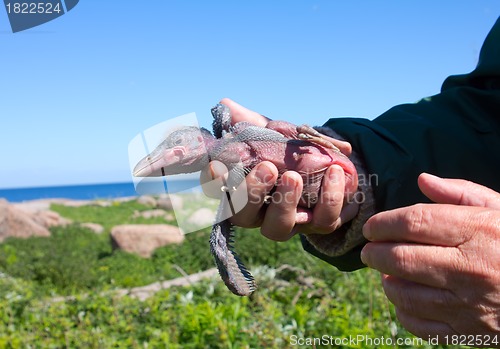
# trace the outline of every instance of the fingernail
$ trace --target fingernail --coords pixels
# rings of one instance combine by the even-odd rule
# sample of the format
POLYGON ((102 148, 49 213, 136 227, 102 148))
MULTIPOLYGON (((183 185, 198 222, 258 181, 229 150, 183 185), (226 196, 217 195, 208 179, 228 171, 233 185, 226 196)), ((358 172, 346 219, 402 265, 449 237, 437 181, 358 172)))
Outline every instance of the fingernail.
POLYGON ((361 251, 360 256, 361 262, 367 266, 370 266, 368 265, 367 252, 366 254, 365 249, 364 247, 361 251))
POLYGON ((227 173, 227 169, 226 168, 221 162, 217 161, 213 161, 209 163, 209 173, 212 179, 213 180, 217 179, 223 176, 227 173))
POLYGON ((424 172, 420 174, 423 175, 434 180, 440 180, 443 178, 426 172, 424 172))
POLYGON ((216 177, 214 165, 211 162, 209 165, 209 172, 212 180, 214 180, 216 177))
POLYGON ((294 226, 294 229, 293 227, 290 233, 289 238, 290 239, 294 236, 300 233, 299 228, 298 226, 294 226))
POLYGON ((344 175, 344 172, 342 167, 338 165, 332 165, 330 170, 329 171, 328 177, 329 181, 331 181, 335 183, 338 183, 343 175, 344 175))
POLYGON ((298 178, 290 173, 285 173, 281 178, 280 180, 279 187, 281 187, 281 190, 285 192, 291 192, 296 190, 298 185, 296 178, 298 178))
POLYGON ((270 169, 265 163, 262 163, 258 165, 257 166, 255 174, 255 177, 260 183, 265 184, 269 183, 272 181, 273 177, 272 173, 270 169))
POLYGON ((372 237, 371 232, 370 225, 367 223, 365 223, 362 228, 362 232, 364 237, 368 240, 371 240, 372 237))
POLYGON ((298 209, 296 214, 295 223, 298 224, 304 224, 308 223, 312 221, 312 215, 311 211, 301 211, 298 209))

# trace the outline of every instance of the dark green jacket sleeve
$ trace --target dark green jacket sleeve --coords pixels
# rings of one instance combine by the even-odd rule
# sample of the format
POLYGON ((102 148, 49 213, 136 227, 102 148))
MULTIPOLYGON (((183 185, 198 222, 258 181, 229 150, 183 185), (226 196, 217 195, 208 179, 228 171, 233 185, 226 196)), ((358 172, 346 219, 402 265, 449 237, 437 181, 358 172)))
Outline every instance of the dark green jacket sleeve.
MULTIPOLYGON (((326 125, 345 137, 351 144, 353 148, 362 158, 370 176, 375 198, 376 212, 429 201, 418 189, 417 178, 420 173, 425 172, 445 177, 466 179, 500 191, 500 18, 487 37, 482 48, 478 65, 474 71, 465 75, 453 76, 446 79, 439 94, 422 100, 414 104, 399 105, 389 110, 372 121, 358 118, 339 118, 329 120, 326 125)), ((352 270, 362 266, 359 257, 360 247, 344 256, 333 258, 321 254, 305 241, 303 248, 343 270, 352 270)))

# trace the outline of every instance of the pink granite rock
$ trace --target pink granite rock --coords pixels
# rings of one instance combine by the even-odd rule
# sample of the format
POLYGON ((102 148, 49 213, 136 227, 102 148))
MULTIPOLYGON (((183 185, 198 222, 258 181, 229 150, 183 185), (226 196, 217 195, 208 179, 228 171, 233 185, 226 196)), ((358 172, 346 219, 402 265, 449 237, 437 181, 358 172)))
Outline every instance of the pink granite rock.
POLYGON ((36 219, 35 220, 34 215, 30 213, 9 204, 5 199, 0 199, 0 242, 9 237, 26 238, 32 236, 50 236, 49 230, 36 219))
POLYGON ((180 243, 184 240, 184 236, 182 232, 178 227, 166 224, 128 224, 126 225, 119 225, 112 228, 111 232, 111 236, 113 247, 147 258, 151 256, 155 249, 167 245, 175 243, 180 243))

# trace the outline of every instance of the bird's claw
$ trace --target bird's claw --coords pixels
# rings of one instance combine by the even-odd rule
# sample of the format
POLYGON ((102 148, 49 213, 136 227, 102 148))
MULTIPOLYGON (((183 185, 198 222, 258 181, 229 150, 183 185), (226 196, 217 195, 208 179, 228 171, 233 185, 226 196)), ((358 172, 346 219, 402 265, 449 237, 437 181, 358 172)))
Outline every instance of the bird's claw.
POLYGON ((297 133, 298 133, 297 137, 302 140, 306 140, 317 144, 322 146, 326 148, 332 149, 340 152, 339 148, 335 146, 332 142, 327 139, 320 133, 313 128, 309 126, 304 124, 304 125, 297 126, 297 133))

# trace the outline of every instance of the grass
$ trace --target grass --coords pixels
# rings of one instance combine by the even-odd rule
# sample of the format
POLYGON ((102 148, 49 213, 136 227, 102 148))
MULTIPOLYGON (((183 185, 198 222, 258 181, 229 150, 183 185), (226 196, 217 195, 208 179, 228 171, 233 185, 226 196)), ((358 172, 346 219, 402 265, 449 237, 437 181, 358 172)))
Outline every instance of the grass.
MULTIPOLYGON (((327 341, 360 335, 372 339, 389 338, 395 341, 397 337, 409 340, 414 338, 398 324, 393 309, 384 296, 377 273, 366 269, 351 273, 343 273, 304 252, 297 238, 285 243, 277 243, 264 239, 257 231, 241 229, 237 231, 236 248, 243 260, 248 263, 260 287, 249 299, 233 296, 218 279, 205 280, 188 287, 179 287, 161 291, 144 301, 107 292, 115 288, 132 287, 181 276, 174 264, 191 274, 214 266, 207 242, 209 233, 207 229, 187 235, 184 244, 159 248, 149 260, 126 253, 112 250, 109 241, 109 231, 114 224, 137 223, 132 217, 135 210, 149 209, 133 201, 105 207, 86 206, 75 208, 55 205, 53 209, 76 222, 95 222, 105 226, 105 233, 98 235, 76 225, 54 229, 50 238, 9 239, 0 245, 0 348, 281 348, 297 347, 312 348, 326 348, 327 341), (61 301, 52 301, 57 295, 73 295, 61 301), (315 339, 323 339, 322 343, 309 343, 315 339)), ((334 347, 374 347, 362 341, 334 347)), ((376 345, 380 347, 403 348, 416 346, 415 345, 376 345)), ((158 218, 144 221, 159 223, 158 218)))

